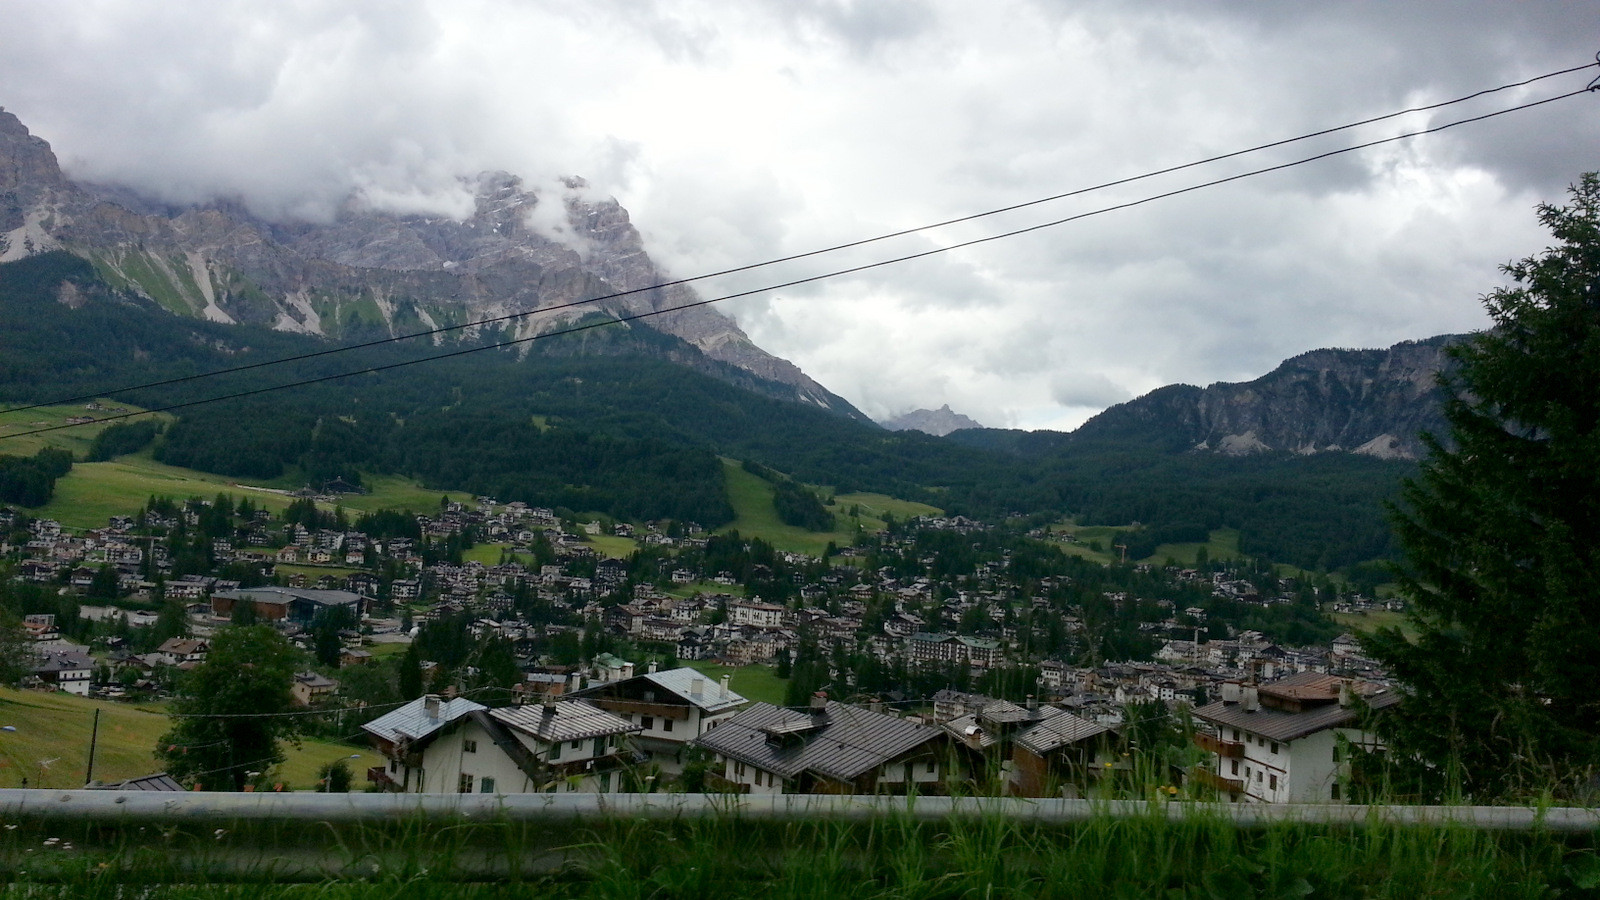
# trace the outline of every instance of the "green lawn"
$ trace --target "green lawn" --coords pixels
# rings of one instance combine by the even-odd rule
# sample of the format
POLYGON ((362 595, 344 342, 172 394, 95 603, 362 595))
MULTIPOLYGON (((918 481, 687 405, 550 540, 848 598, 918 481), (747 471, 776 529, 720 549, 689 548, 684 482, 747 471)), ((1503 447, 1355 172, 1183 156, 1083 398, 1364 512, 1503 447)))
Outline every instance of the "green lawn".
MULTIPOLYGON (((15 732, 0 732, 0 787, 18 787, 25 775, 32 787, 77 788, 84 783, 95 708, 102 710, 95 756, 94 779, 108 782, 151 774, 163 770, 153 752, 159 738, 168 730, 168 719, 160 711, 131 705, 92 700, 59 693, 49 694, 0 688, 0 726, 15 726, 15 732), (40 763, 54 760, 42 769, 40 763)), ((358 773, 379 758, 370 750, 329 741, 305 740, 299 748, 285 745, 287 758, 278 775, 292 789, 314 788, 317 768, 328 762, 360 752, 363 758, 349 762, 358 773)))
MULTIPOLYGON (((723 459, 729 499, 736 513, 736 520, 722 531, 737 530, 741 536, 760 537, 778 549, 818 556, 824 553, 830 541, 840 548, 853 543, 853 521, 843 515, 848 506, 831 507, 841 528, 832 532, 813 532, 783 523, 778 517, 773 505, 774 486, 765 480, 744 470, 738 461, 723 459)), ((876 528, 882 528, 882 520, 876 520, 876 528)), ((863 527, 871 527, 867 521, 862 521, 863 527)))
MULTIPOLYGON (((55 494, 49 503, 31 512, 77 529, 103 527, 110 516, 134 514, 152 495, 181 500, 196 496, 210 498, 225 492, 238 499, 248 497, 258 507, 281 512, 294 498, 271 489, 224 476, 169 466, 151 460, 147 452, 98 463, 76 463, 70 473, 56 483, 55 494)), ((424 512, 438 510, 440 493, 422 488, 411 481, 393 476, 365 476, 370 494, 345 496, 337 503, 354 514, 385 508, 424 512)), ((471 500, 469 494, 450 493, 452 500, 471 500)))
POLYGON ((705 660, 683 662, 715 681, 719 681, 723 675, 730 675, 730 689, 750 700, 782 705, 785 698, 788 680, 777 676, 773 667, 762 665, 752 665, 740 667, 732 667, 705 660))
POLYGON ((1206 548, 1209 557, 1212 561, 1223 559, 1235 559, 1241 556, 1238 548, 1239 534, 1238 529, 1225 528, 1212 531, 1208 543, 1202 544, 1197 542, 1165 544, 1159 545, 1153 554, 1142 562, 1161 564, 1170 558, 1185 566, 1196 563, 1198 551, 1202 547, 1206 548))
POLYGON ((30 455, 47 446, 71 450, 79 459, 84 456, 95 436, 107 426, 99 424, 88 424, 42 434, 14 437, 10 436, 44 427, 63 425, 69 417, 86 416, 102 417, 110 415, 109 408, 119 407, 131 412, 139 408, 113 401, 101 400, 107 410, 88 410, 83 404, 48 407, 23 411, 0 411, 0 455, 30 455))
POLYGON ((586 542, 600 555, 608 558, 625 559, 631 556, 638 548, 638 543, 630 538, 601 534, 603 535, 583 535, 586 542))
POLYGON ((902 520, 918 516, 941 516, 944 510, 927 504, 895 498, 882 494, 857 492, 835 495, 836 506, 835 510, 841 514, 855 505, 861 506, 863 527, 869 530, 881 530, 884 522, 883 517, 888 514, 902 520))
POLYGON ((503 552, 509 548, 508 544, 492 543, 494 544, 478 544, 462 552, 463 562, 477 562, 491 566, 499 564, 503 552))
POLYGON ((1404 613, 1385 610, 1368 612, 1342 613, 1329 613, 1331 619, 1356 634, 1369 633, 1385 627, 1397 627, 1409 639, 1414 639, 1418 636, 1411 623, 1404 613))

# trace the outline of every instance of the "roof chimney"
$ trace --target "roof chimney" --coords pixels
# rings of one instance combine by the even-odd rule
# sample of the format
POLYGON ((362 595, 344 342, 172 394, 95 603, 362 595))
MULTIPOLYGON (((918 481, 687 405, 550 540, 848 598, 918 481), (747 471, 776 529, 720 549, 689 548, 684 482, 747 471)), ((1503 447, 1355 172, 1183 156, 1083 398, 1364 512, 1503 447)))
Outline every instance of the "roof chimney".
POLYGON ((1241 685, 1237 682, 1229 681, 1221 684, 1221 698, 1223 703, 1228 705, 1237 704, 1241 701, 1242 691, 1241 685))
POLYGON ((725 700, 729 694, 729 688, 730 676, 725 674, 720 678, 720 696, 725 700))
POLYGON ((573 692, 578 691, 581 687, 581 673, 577 672, 573 672, 570 676, 569 685, 567 690, 573 692))
POLYGON ((1026 696, 1025 708, 1031 711, 1038 709, 1038 702, 1035 696, 1030 694, 1026 696))
POLYGON ((1347 679, 1341 679, 1339 682, 1338 701, 1340 706, 1347 708, 1353 705, 1354 701, 1354 693, 1351 682, 1347 679))
POLYGON ((430 719, 438 719, 440 711, 440 699, 437 695, 429 694, 424 696, 423 701, 423 710, 426 717, 430 719))
POLYGON ((1260 706, 1258 688, 1253 685, 1243 687, 1243 702, 1246 713, 1253 713, 1259 710, 1260 706))
POLYGON ((690 691, 691 695, 699 696, 704 694, 705 684, 704 678, 700 677, 696 677, 691 679, 690 691))
POLYGON ((545 714, 552 714, 559 699, 556 694, 546 692, 543 697, 542 702, 545 714))
POLYGON ((648 674, 655 674, 658 669, 658 664, 653 658, 648 665, 648 674))
POLYGON ((810 711, 814 714, 820 714, 826 711, 827 697, 826 692, 818 691, 812 695, 810 702, 810 711))

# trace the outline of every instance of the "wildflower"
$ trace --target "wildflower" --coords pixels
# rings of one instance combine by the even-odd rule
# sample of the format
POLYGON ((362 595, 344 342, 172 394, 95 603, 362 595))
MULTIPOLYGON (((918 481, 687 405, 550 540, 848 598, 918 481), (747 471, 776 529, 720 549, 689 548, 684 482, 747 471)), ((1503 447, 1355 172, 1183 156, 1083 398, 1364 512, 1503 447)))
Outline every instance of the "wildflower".
POLYGON ((53 846, 61 841, 56 837, 52 837, 45 840, 44 843, 45 846, 53 846))
POLYGON ((219 828, 214 831, 214 836, 216 840, 221 841, 227 830, 219 828))

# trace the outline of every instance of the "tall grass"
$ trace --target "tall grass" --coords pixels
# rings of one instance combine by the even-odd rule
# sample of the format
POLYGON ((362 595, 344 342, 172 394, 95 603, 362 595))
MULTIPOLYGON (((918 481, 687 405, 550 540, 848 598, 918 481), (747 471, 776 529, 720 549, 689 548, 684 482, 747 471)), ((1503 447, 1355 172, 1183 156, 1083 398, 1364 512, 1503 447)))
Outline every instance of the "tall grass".
POLYGON ((901 814, 862 820, 761 821, 728 814, 672 820, 587 820, 566 826, 498 821, 397 821, 345 826, 287 823, 175 826, 103 826, 0 822, 0 897, 55 898, 193 897, 462 898, 517 896, 632 898, 774 897, 803 898, 1240 897, 1511 897, 1600 896, 1600 870, 1592 835, 1560 836, 1547 832, 1490 832, 1455 826, 1397 826, 1373 820, 1360 827, 1289 825, 1244 830, 1202 808, 1179 820, 1168 820, 1165 802, 1155 802, 1147 815, 1052 826, 994 815, 920 821, 901 814))

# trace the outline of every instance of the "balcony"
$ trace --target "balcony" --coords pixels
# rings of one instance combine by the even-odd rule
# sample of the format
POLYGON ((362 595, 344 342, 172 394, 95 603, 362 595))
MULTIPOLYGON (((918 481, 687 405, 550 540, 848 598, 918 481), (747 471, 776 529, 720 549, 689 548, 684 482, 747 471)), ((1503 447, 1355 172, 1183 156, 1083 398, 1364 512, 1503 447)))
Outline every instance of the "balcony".
POLYGON ((1242 743, 1226 741, 1213 736, 1197 732, 1194 736, 1194 741, 1201 749, 1224 758, 1242 758, 1244 754, 1244 747, 1242 743))
POLYGON ((1245 787, 1242 780, 1223 777, 1203 766, 1195 766, 1189 770, 1189 776, 1192 780, 1210 787, 1220 792, 1226 792, 1240 794, 1244 793, 1245 787))

